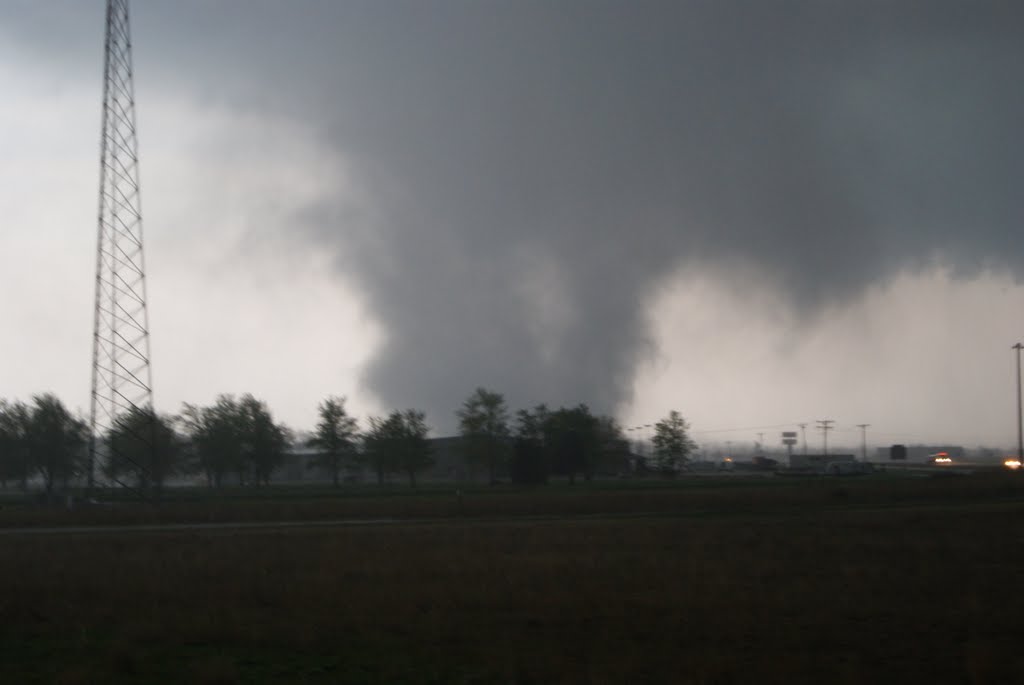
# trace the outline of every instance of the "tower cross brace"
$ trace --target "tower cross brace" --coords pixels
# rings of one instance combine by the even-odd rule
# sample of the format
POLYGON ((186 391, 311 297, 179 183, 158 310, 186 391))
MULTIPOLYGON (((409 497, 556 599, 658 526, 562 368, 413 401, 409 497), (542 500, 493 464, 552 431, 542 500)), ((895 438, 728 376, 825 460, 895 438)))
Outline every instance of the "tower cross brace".
POLYGON ((148 454, 153 453, 155 428, 144 256, 134 86, 128 0, 107 0, 102 115, 100 147, 100 176, 96 260, 89 445, 87 479, 89 491, 94 487, 98 469, 114 482, 130 487, 126 473, 141 487, 148 482, 148 454))

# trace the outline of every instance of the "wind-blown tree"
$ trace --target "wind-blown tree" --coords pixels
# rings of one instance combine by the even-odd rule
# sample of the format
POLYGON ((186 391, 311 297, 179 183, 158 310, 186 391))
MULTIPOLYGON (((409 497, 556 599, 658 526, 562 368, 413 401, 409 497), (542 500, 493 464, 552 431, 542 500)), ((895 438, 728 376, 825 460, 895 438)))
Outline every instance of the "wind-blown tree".
POLYGON ((135 482, 140 490, 152 489, 161 492, 167 478, 182 472, 184 468, 182 443, 173 426, 174 418, 158 415, 152 408, 133 408, 118 418, 114 426, 108 435, 110 460, 103 468, 107 477, 119 480, 127 478, 135 482))
POLYGON ((510 465, 510 474, 513 482, 533 485, 548 482, 549 464, 545 440, 545 426, 550 413, 545 405, 541 403, 532 412, 524 409, 517 412, 513 449, 510 465))
POLYGON ((431 449, 427 437, 430 429, 425 422, 425 413, 418 410, 409 409, 402 413, 403 432, 402 449, 399 461, 400 466, 408 476, 411 487, 415 487, 417 474, 434 463, 431 453, 431 449))
POLYGON ((377 476, 378 485, 383 485, 389 474, 399 469, 399 441, 402 431, 401 413, 394 412, 386 418, 374 417, 369 417, 369 429, 364 438, 365 457, 377 476))
POLYGON ((468 463, 486 465, 490 483, 496 482, 499 468, 507 462, 509 454, 509 440, 508 413, 503 395, 478 387, 456 413, 459 420, 464 455, 468 463))
POLYGON ((567 476, 571 484, 579 474, 589 481, 599 472, 620 472, 625 468, 628 457, 628 445, 617 422, 612 417, 593 415, 587 405, 581 404, 575 407, 559 409, 530 417, 528 414, 523 418, 541 426, 549 473, 567 476))
POLYGON ((585 404, 570 408, 563 407, 552 411, 542 404, 531 410, 520 410, 517 414, 511 469, 513 480, 520 483, 533 484, 546 482, 549 474, 566 475, 572 483, 579 474, 589 481, 598 472, 621 472, 628 466, 628 444, 617 422, 611 417, 593 415, 585 404))
POLYGON ((206 407, 184 404, 181 420, 191 440, 196 464, 207 476, 208 482, 215 487, 221 487, 226 473, 237 474, 239 485, 245 485, 248 479, 257 485, 268 483, 273 470, 283 462, 285 452, 290 442, 290 433, 287 428, 275 422, 266 404, 247 393, 237 400, 232 394, 219 395, 213 406, 206 407))
POLYGON ((180 421, 191 442, 192 455, 196 467, 206 475, 207 481, 212 487, 221 488, 226 475, 232 472, 244 473, 245 465, 239 403, 231 394, 218 395, 213 406, 204 407, 185 403, 180 416, 180 421))
POLYGON ((31 468, 27 434, 30 412, 28 407, 23 402, 0 400, 0 486, 6 489, 9 480, 17 481, 22 490, 26 490, 31 468))
POLYGON ((26 437, 30 462, 43 478, 46 494, 51 496, 57 484, 66 489, 71 478, 76 475, 83 460, 83 451, 86 444, 88 430, 85 422, 70 413, 58 397, 51 393, 34 396, 28 419, 26 437))
POLYGON ((655 424, 655 432, 653 440, 654 454, 654 468, 663 474, 669 475, 674 474, 688 462, 691 454, 696 450, 697 446, 689 435, 689 425, 677 410, 671 410, 668 416, 655 424))
POLYGON ((365 437, 365 448, 371 465, 377 473, 379 483, 383 484, 388 473, 400 471, 407 473, 411 487, 416 487, 416 475, 433 463, 427 438, 429 430, 425 422, 425 414, 421 411, 411 409, 404 412, 395 410, 385 419, 371 417, 369 431, 365 437))
POLYGON ((596 425, 597 437, 597 453, 594 468, 598 471, 602 470, 613 473, 622 473, 628 471, 630 454, 629 443, 621 427, 613 417, 605 416, 598 416, 596 425))
POLYGON ((327 470, 331 475, 334 486, 340 487, 340 472, 344 469, 355 469, 358 465, 358 421, 348 414, 345 407, 346 397, 328 397, 319 406, 320 420, 317 425, 315 435, 307 441, 307 445, 316 449, 318 453, 310 459, 309 465, 327 470))
POLYGON ((275 422, 267 405, 250 394, 245 394, 239 403, 243 442, 243 456, 256 486, 269 485, 271 475, 274 469, 283 463, 286 451, 291 441, 290 431, 283 425, 275 422))
POLYGON ((552 473, 568 476, 570 484, 574 483, 577 475, 582 473, 588 480, 594 473, 599 444, 598 435, 598 422, 584 403, 570 409, 560 408, 552 412, 545 423, 545 440, 551 460, 550 464, 552 473))

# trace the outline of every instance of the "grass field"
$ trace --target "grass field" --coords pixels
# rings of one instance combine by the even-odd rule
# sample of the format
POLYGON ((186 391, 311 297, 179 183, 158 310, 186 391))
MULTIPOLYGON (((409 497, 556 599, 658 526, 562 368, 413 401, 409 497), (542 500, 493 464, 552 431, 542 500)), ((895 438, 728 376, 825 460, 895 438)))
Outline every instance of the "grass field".
POLYGON ((318 520, 379 517, 416 520, 373 526, 44 535, 10 534, 0 537, 0 682, 115 682, 271 683, 284 682, 530 683, 853 683, 880 682, 1024 683, 1024 653, 1021 649, 1024 481, 999 475, 930 480, 862 479, 797 482, 716 482, 552 488, 536 491, 469 491, 459 503, 449 490, 384 495, 281 490, 219 499, 189 492, 157 508, 129 506, 63 512, 9 504, 0 513, 0 526, 189 521, 318 520))

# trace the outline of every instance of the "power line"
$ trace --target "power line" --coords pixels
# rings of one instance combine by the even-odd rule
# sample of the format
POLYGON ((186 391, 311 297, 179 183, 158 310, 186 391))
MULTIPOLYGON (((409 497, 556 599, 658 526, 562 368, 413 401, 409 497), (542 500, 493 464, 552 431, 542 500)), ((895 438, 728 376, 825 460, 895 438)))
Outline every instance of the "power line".
POLYGON ((798 424, 791 423, 785 423, 769 425, 750 426, 730 428, 707 429, 703 430, 691 431, 693 433, 703 434, 712 433, 725 433, 740 432, 755 431, 782 428, 788 428, 798 424))
POLYGON ((862 445, 862 460, 867 462, 866 441, 866 430, 871 424, 857 424, 857 427, 861 429, 862 445))
POLYGON ((816 424, 823 434, 823 452, 826 457, 828 454, 828 443, 827 439, 828 433, 832 428, 832 427, 835 422, 834 420, 816 420, 816 424))

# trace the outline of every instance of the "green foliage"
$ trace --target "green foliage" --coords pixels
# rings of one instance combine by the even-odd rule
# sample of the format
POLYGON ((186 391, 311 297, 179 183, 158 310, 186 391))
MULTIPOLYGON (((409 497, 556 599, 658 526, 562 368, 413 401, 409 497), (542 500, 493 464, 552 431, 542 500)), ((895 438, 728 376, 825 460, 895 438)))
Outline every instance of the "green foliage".
POLYGON ((545 423, 549 414, 547 407, 541 403, 532 412, 524 409, 517 412, 515 436, 513 444, 513 451, 510 466, 510 475, 513 482, 529 485, 535 485, 548 482, 549 464, 545 444, 545 423))
POLYGON ((515 481, 526 484, 546 482, 548 474, 565 475, 572 483, 579 474, 589 481, 598 472, 618 473, 625 470, 628 457, 628 445, 617 422, 611 417, 593 415, 585 403, 572 408, 562 408, 552 411, 542 404, 532 411, 522 410, 517 413, 516 437, 511 471, 515 481))
POLYGON ((71 479, 76 475, 84 461, 88 430, 84 422, 70 413, 58 397, 50 393, 33 397, 33 404, 28 414, 25 435, 30 463, 42 476, 47 494, 51 494, 58 484, 65 490, 71 479))
POLYGON ((416 485, 415 477, 417 473, 433 464, 430 447, 427 438, 430 428, 426 425, 424 412, 410 409, 402 413, 405 427, 403 449, 400 460, 401 467, 408 475, 412 486, 416 485))
POLYGON ((250 481, 258 485, 268 483, 273 469, 282 463, 285 451, 290 441, 290 432, 283 426, 275 423, 265 403, 248 394, 239 399, 223 393, 212 406, 206 407, 184 404, 181 420, 191 440, 194 458, 198 467, 205 473, 210 484, 215 487, 222 487, 225 475, 235 473, 241 486, 250 481))
POLYGON ((405 411, 394 411, 385 419, 370 417, 370 429, 365 439, 365 446, 369 462, 377 473, 379 483, 383 484, 388 473, 403 472, 407 474, 411 486, 416 487, 416 475, 433 463, 427 438, 429 430, 425 422, 425 415, 422 411, 410 409, 405 411))
POLYGON ((191 441, 192 454, 196 467, 206 474, 209 483, 216 488, 222 487, 224 477, 232 471, 241 471, 243 465, 241 427, 238 418, 239 412, 238 403, 232 395, 223 394, 218 396, 213 406, 203 407, 185 403, 181 413, 180 420, 191 441))
POLYGON ((400 416, 396 411, 386 418, 374 417, 369 417, 369 430, 364 438, 364 447, 366 459, 377 475, 378 484, 383 485, 388 475, 398 470, 398 460, 399 448, 396 443, 401 432, 400 416))
POLYGON ((589 479, 593 473, 598 449, 597 420, 586 405, 582 404, 572 408, 559 408, 549 415, 545 424, 545 437, 551 460, 551 469, 553 473, 568 476, 570 482, 574 482, 576 476, 582 473, 589 479))
POLYGON ((291 441, 290 431, 282 425, 275 422, 265 402, 256 399, 250 394, 245 394, 240 402, 243 443, 243 457, 250 469, 256 484, 269 484, 272 471, 283 463, 285 452, 291 441))
POLYGON ((17 480, 23 490, 27 488, 27 482, 31 469, 27 435, 30 411, 25 404, 15 401, 0 400, 0 485, 6 488, 8 480, 17 480))
POLYGON ((621 427, 613 417, 605 416, 598 416, 597 421, 597 450, 595 467, 598 472, 603 471, 609 474, 621 474, 629 471, 630 450, 628 441, 621 427))
POLYGON ((308 446, 315 448, 319 451, 309 462, 310 466, 323 468, 331 474, 334 486, 338 487, 340 483, 340 473, 344 468, 353 469, 359 467, 359 455, 357 447, 358 435, 358 424, 355 418, 348 415, 345 406, 346 397, 329 397, 319 405, 320 420, 317 425, 315 435, 307 442, 308 446))
POLYGON ((535 440, 543 442, 545 438, 545 427, 551 413, 545 404, 542 403, 536 406, 532 412, 524 409, 517 412, 516 437, 528 440, 535 440))
POLYGON ((691 454, 696 450, 697 446, 688 433, 689 425, 678 411, 672 410, 666 418, 656 423, 653 441, 654 447, 654 468, 663 474, 668 475, 674 474, 688 462, 691 454))
POLYGON ((478 387, 457 412, 465 457, 468 463, 486 465, 489 480, 492 484, 497 481, 499 472, 507 464, 509 453, 509 440, 508 413, 503 395, 478 387))
POLYGON ((133 408, 120 417, 107 437, 109 442, 110 462, 104 465, 104 471, 107 477, 120 480, 127 477, 134 481, 140 489, 146 490, 151 487, 159 492, 168 477, 182 472, 184 467, 182 442, 174 431, 172 418, 157 415, 151 408, 133 408))

